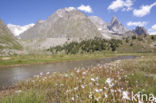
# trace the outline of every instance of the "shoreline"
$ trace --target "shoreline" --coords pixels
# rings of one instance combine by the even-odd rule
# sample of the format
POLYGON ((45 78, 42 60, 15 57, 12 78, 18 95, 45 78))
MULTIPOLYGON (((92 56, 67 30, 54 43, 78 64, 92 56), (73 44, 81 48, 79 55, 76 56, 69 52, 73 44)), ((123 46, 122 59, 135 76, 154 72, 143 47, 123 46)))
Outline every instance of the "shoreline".
MULTIPOLYGON (((73 59, 74 54, 73 56, 70 56, 66 58, 67 57, 60 57, 59 55, 57 59, 53 59, 52 61, 52 57, 50 61, 47 61, 49 59, 44 59, 45 61, 40 61, 39 59, 39 62, 35 62, 36 59, 30 63, 23 63, 19 64, 21 63, 17 64, 19 63, 15 64, 17 63, 11 64, 5 64, 7 65, 3 64, 0 64, 0 69, 3 68, 14 67, 27 66, 31 65, 44 64, 50 64, 62 62, 66 62, 77 61, 90 60, 101 59, 110 58, 122 56, 136 56, 139 54, 132 54, 134 53, 130 54, 120 54, 122 53, 116 54, 105 54, 101 55, 101 52, 100 54, 96 54, 94 55, 96 56, 92 56, 95 54, 89 54, 80 56, 75 55, 75 59, 74 57, 73 59)), ((3 61, 5 61, 4 59, 3 61)), ((15 62, 14 60, 13 62, 15 62)))

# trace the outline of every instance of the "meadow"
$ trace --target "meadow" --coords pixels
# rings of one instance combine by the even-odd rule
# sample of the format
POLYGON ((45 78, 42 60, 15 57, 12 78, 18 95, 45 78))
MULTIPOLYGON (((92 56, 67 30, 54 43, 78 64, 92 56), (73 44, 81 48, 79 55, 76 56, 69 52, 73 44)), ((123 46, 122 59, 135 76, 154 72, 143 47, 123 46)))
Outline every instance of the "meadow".
MULTIPOLYGON (((15 87, 11 89, 1 90, 0 93, 0 103, 143 103, 143 101, 136 97, 136 100, 132 100, 131 96, 133 92, 138 94, 141 93, 149 95, 152 94, 156 96, 156 63, 155 65, 156 59, 156 55, 152 53, 148 54, 140 54, 136 59, 126 60, 119 60, 109 63, 103 64, 99 64, 94 67, 91 66, 87 68, 73 68, 73 70, 63 73, 59 72, 55 73, 49 73, 51 72, 37 74, 32 79, 20 82, 15 87)), ((150 100, 156 102, 156 97, 154 97, 150 100)), ((144 98, 144 102, 150 103, 150 101, 145 101, 146 98, 144 98)))

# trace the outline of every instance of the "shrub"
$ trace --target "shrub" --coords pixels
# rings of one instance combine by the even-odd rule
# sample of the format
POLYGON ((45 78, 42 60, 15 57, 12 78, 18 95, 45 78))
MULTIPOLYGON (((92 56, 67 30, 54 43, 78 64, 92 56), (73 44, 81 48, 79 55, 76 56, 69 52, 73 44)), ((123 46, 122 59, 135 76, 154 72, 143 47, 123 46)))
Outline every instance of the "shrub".
POLYGON ((62 46, 57 46, 49 49, 47 49, 53 53, 58 53, 63 51, 67 54, 71 54, 84 53, 90 53, 94 52, 99 51, 109 50, 111 48, 112 51, 115 51, 117 47, 119 47, 122 43, 122 41, 120 40, 113 39, 109 41, 104 39, 99 38, 95 38, 95 39, 88 40, 84 40, 78 43, 79 42, 75 42, 67 43, 62 46))

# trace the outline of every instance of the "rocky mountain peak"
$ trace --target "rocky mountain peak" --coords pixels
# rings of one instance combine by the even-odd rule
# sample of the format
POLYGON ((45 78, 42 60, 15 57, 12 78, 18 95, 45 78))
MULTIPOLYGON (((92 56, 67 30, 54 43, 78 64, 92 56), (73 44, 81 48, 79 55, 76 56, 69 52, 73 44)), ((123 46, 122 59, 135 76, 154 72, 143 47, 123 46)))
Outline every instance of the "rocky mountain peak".
POLYGON ((23 33, 20 35, 22 39, 28 39, 45 38, 80 38, 78 39, 85 38, 90 38, 97 37, 101 36, 100 32, 99 32, 94 24, 89 20, 88 16, 72 7, 67 8, 61 9, 60 9, 55 12, 50 16, 49 16, 47 20, 46 20, 42 23, 38 25, 36 25, 27 31, 23 33))
POLYGON ((117 17, 114 16, 112 19, 112 20, 109 26, 108 25, 109 30, 119 34, 123 34, 127 32, 128 31, 130 31, 122 25, 117 18, 117 17))
POLYGON ((111 25, 120 25, 120 23, 118 19, 116 18, 118 17, 113 16, 111 21, 111 25))
POLYGON ((138 26, 133 30, 136 34, 140 35, 144 35, 148 34, 147 30, 143 27, 139 26, 138 26))

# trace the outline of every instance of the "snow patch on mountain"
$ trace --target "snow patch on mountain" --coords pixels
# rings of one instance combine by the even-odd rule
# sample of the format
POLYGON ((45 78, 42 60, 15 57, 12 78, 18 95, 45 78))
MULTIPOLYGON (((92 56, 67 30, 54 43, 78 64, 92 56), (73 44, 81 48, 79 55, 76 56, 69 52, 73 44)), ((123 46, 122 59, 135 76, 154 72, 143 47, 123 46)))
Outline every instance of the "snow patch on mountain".
POLYGON ((10 30, 15 36, 19 36, 20 34, 34 26, 35 24, 32 23, 32 24, 25 25, 23 26, 11 24, 8 24, 7 26, 10 30))

